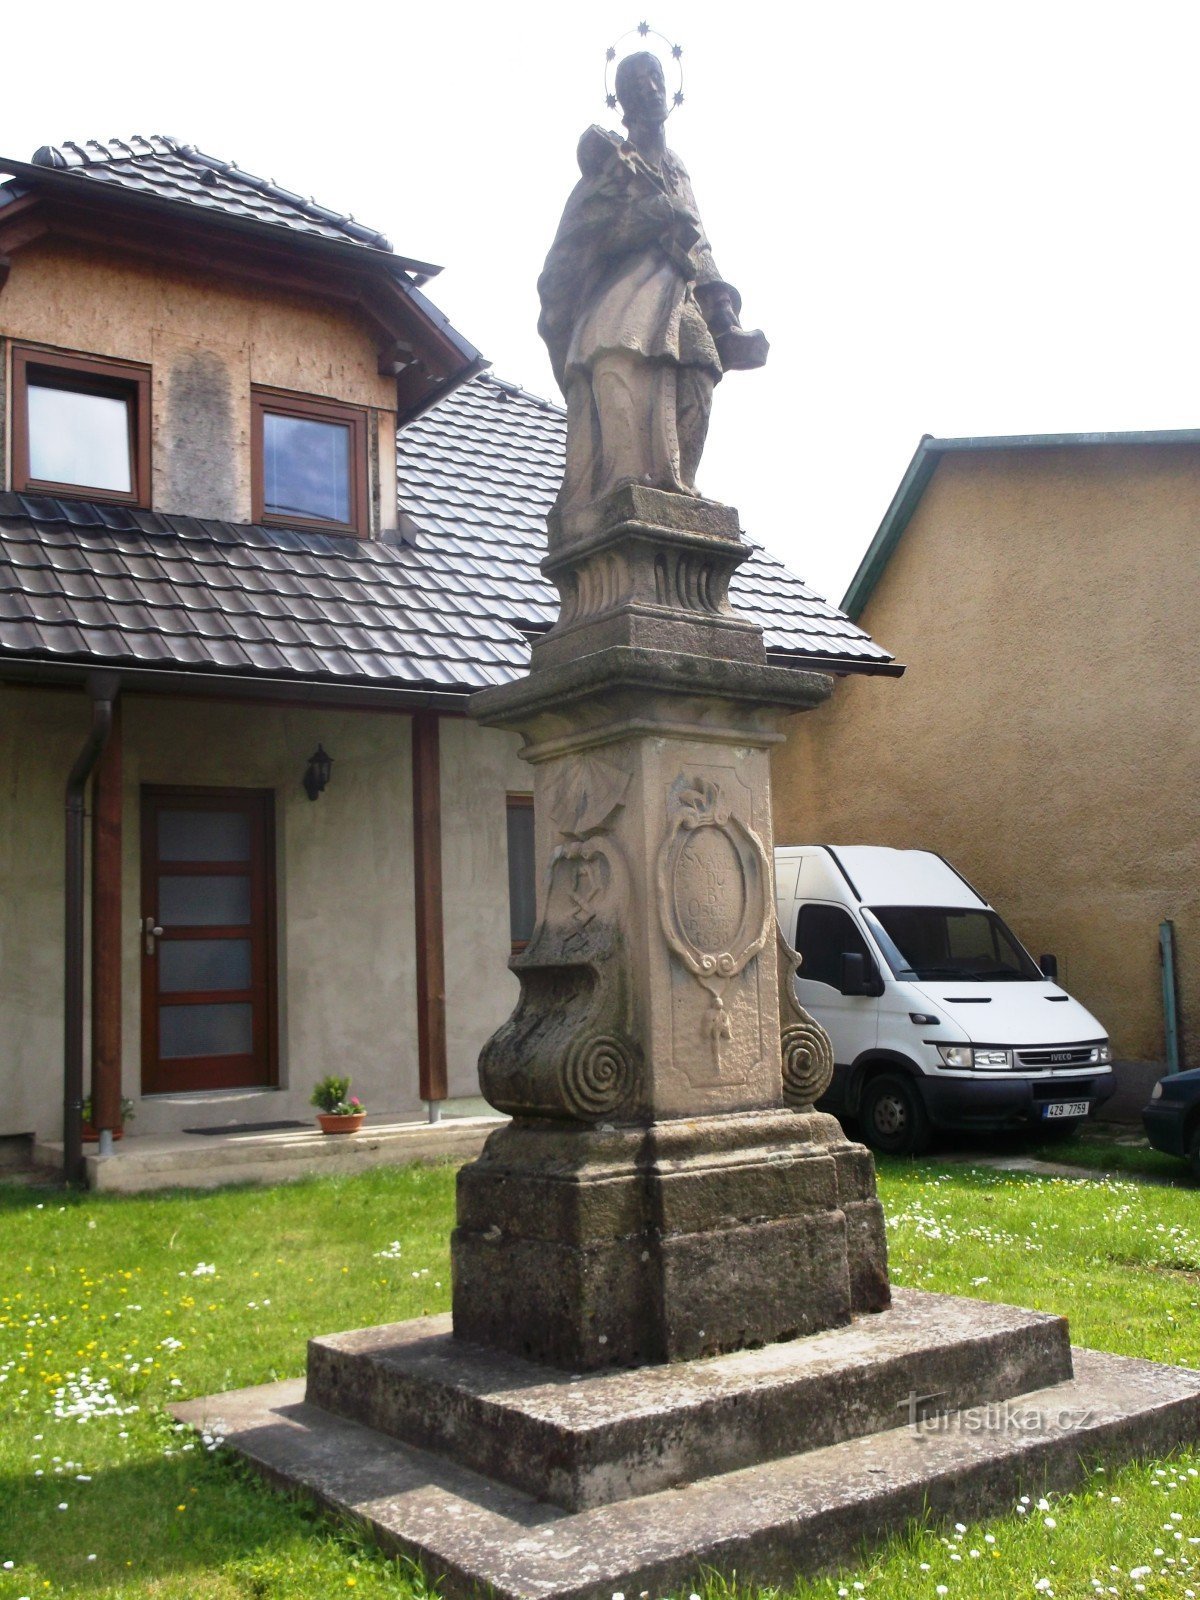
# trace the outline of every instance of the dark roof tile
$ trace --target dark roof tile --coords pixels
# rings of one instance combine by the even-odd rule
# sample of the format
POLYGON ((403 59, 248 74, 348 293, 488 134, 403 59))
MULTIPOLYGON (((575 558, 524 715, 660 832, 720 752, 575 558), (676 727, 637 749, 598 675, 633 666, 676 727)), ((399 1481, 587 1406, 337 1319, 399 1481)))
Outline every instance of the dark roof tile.
POLYGON ((390 253, 391 245, 384 235, 355 221, 351 216, 326 208, 293 192, 168 136, 134 137, 130 140, 91 141, 41 147, 32 158, 34 165, 73 171, 94 181, 292 229, 335 240, 354 242, 390 253))

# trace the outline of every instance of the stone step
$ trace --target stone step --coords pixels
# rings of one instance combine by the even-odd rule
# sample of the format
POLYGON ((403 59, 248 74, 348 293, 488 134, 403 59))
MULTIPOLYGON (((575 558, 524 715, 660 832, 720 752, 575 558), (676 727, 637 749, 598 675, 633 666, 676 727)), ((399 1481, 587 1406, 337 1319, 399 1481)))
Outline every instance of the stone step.
MULTIPOLYGON (((89 1189, 116 1192, 146 1192, 171 1187, 211 1188, 238 1183, 275 1183, 312 1175, 351 1174, 374 1166, 470 1159, 478 1155, 488 1136, 508 1119, 491 1115, 447 1118, 434 1124, 423 1121, 368 1124, 357 1133, 326 1136, 317 1128, 222 1135, 128 1135, 115 1146, 112 1156, 100 1156, 95 1145, 84 1146, 86 1174, 89 1189)), ((35 1146, 34 1159, 39 1166, 61 1168, 62 1142, 44 1141, 35 1146)))
POLYGON ((918 1415, 1000 1401, 1071 1379, 1068 1327, 1064 1318, 949 1296, 896 1290, 892 1309, 806 1338, 694 1361, 572 1376, 452 1337, 448 1315, 316 1338, 309 1345, 307 1402, 444 1456, 459 1464, 573 1511, 643 1495, 719 1473, 903 1426, 918 1415))
POLYGON ((967 1520, 1006 1511, 1019 1493, 1071 1489, 1097 1464, 1160 1456, 1200 1437, 1200 1374, 1077 1348, 1072 1381, 1027 1394, 1021 1401, 968 1409, 915 1427, 907 1426, 574 1513, 473 1473, 457 1464, 305 1403, 302 1380, 213 1396, 174 1408, 181 1420, 212 1429, 276 1484, 303 1492, 328 1509, 363 1520, 384 1547, 417 1559, 450 1600, 490 1589, 498 1600, 608 1600, 615 1592, 664 1594, 685 1589, 708 1566, 748 1584, 788 1586, 797 1575, 825 1571, 861 1558, 863 1544, 922 1518, 967 1520))

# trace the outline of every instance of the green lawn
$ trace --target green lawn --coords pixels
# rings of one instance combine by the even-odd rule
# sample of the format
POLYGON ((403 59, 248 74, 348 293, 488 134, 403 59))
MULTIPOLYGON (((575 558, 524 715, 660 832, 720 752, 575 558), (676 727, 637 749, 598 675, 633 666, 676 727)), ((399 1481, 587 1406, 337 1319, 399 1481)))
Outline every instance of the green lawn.
MULTIPOLYGON (((276 1188, 140 1197, 72 1196, 0 1185, 0 1600, 49 1595, 207 1600, 420 1593, 420 1578, 260 1483, 164 1415, 171 1400, 302 1373, 307 1335, 446 1310, 453 1170, 410 1167, 276 1188)), ((1200 1367, 1200 1206, 1191 1190, 1033 1178, 932 1161, 880 1163, 895 1281, 1069 1313, 1078 1343, 1200 1367)), ((797 1587, 796 1596, 1151 1595, 1200 1596, 1200 1452, 1166 1463, 1093 1477, 1086 1492, 963 1530, 917 1530, 864 1557, 859 1571, 797 1587)))

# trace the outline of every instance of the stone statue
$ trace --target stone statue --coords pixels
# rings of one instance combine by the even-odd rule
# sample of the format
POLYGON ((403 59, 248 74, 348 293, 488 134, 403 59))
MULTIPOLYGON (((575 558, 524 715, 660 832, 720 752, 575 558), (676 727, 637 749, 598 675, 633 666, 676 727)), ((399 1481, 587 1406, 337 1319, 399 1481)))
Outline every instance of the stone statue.
POLYGON ((663 138, 668 104, 661 64, 649 51, 625 56, 617 68, 615 86, 628 134, 626 140, 593 124, 583 135, 577 153, 582 176, 567 204, 538 285, 542 308, 539 327, 568 406, 567 462, 557 510, 570 513, 626 482, 695 495, 695 475, 707 432, 713 389, 725 370, 764 365, 768 347, 764 335, 739 327, 740 295, 718 274, 685 170, 663 138))

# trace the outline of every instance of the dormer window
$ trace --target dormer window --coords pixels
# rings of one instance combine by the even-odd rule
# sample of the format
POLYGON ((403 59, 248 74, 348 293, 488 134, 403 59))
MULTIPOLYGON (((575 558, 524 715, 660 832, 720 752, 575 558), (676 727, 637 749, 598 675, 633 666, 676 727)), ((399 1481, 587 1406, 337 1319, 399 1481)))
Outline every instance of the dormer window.
POLYGON ((256 387, 252 392, 253 512, 254 521, 300 528, 310 528, 365 537, 367 533, 366 413, 362 409, 256 387))
POLYGON ((148 505, 150 482, 150 370, 140 365, 18 346, 13 351, 13 488, 19 491, 46 492, 148 505))

